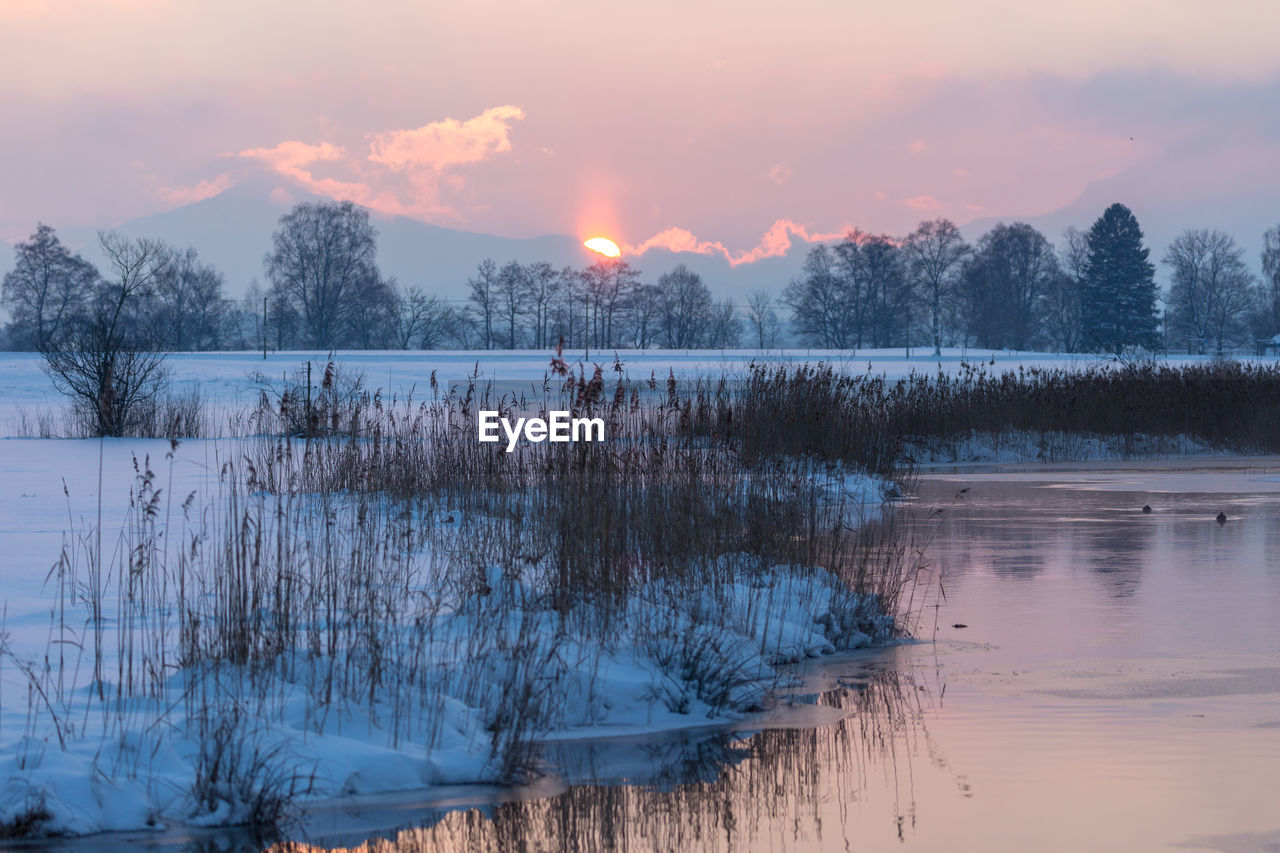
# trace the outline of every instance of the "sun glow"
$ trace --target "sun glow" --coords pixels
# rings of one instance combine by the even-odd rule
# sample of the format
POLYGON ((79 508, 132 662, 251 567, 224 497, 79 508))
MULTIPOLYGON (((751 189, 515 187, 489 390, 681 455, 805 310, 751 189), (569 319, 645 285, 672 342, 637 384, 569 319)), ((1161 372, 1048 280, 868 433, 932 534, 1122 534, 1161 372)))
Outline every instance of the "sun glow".
POLYGON ((583 245, 591 250, 610 258, 618 258, 621 254, 619 247, 610 239, 603 237, 594 237, 584 241, 583 245))

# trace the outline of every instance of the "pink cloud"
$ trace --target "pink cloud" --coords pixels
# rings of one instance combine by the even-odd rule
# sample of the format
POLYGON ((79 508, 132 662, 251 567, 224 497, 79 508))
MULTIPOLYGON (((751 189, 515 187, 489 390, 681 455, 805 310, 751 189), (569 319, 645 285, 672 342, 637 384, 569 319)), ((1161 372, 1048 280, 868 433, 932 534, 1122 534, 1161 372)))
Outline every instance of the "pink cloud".
POLYGON ((510 122, 525 117, 522 109, 508 105, 488 109, 478 116, 462 121, 448 118, 416 128, 369 134, 370 148, 367 157, 356 156, 343 147, 326 141, 312 144, 292 139, 273 146, 242 150, 236 156, 257 161, 311 193, 341 200, 350 200, 385 214, 425 217, 442 215, 458 219, 458 214, 439 199, 441 189, 459 193, 466 182, 461 175, 444 173, 449 167, 478 164, 511 149, 510 122), (327 163, 360 179, 350 180, 317 176, 315 166, 327 163))
POLYGON ((415 168, 426 168, 439 172, 450 166, 480 163, 497 154, 511 151, 510 122, 524 118, 526 113, 517 106, 505 105, 487 109, 480 115, 464 121, 448 118, 413 129, 391 131, 370 135, 371 141, 369 160, 397 171, 415 168))
POLYGON ((785 219, 779 219, 774 222, 762 237, 759 243, 751 249, 735 253, 719 241, 705 241, 699 239, 687 229, 670 227, 638 244, 622 246, 624 254, 642 255, 651 249, 660 248, 675 252, 684 252, 702 254, 720 254, 733 266, 752 263, 765 258, 785 255, 791 247, 793 237, 807 243, 828 241, 843 238, 848 230, 830 233, 809 232, 806 227, 785 219))
POLYGON ((946 206, 931 195, 922 195, 902 200, 904 204, 915 210, 928 213, 942 210, 946 206))
POLYGON ((341 161, 345 156, 345 149, 327 142, 312 144, 293 140, 280 143, 274 147, 241 150, 237 156, 243 158, 257 160, 283 176, 291 179, 308 191, 334 198, 347 199, 368 205, 373 194, 370 186, 359 182, 348 182, 330 178, 316 178, 311 167, 319 163, 341 161))
POLYGON ((778 163, 773 166, 768 173, 771 180, 780 185, 789 180, 792 175, 792 171, 789 167, 782 163, 778 163))
POLYGON ((224 173, 211 180, 202 180, 194 186, 162 187, 158 188, 157 193, 164 201, 175 206, 182 206, 204 200, 218 195, 230 187, 233 183, 232 174, 224 173))

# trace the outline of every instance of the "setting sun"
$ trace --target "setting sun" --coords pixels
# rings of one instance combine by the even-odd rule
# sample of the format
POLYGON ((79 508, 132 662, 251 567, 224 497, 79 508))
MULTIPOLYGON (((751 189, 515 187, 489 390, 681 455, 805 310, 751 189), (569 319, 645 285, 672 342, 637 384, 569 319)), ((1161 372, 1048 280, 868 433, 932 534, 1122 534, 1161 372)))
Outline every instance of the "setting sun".
POLYGON ((621 254, 619 247, 610 239, 603 237, 594 237, 584 241, 583 245, 596 252, 611 258, 618 258, 621 254))

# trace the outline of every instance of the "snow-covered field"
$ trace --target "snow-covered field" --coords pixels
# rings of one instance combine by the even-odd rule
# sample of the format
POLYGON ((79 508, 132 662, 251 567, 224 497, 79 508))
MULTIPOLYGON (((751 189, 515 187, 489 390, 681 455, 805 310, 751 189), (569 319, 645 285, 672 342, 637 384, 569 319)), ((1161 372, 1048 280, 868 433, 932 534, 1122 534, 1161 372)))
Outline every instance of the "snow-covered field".
MULTIPOLYGON (((0 828, 38 816, 36 831, 77 834, 187 823, 214 824, 246 821, 260 792, 305 787, 304 802, 501 777, 503 713, 528 681, 555 679, 530 711, 540 739, 621 734, 731 720, 767 703, 768 691, 785 681, 784 663, 887 640, 894 626, 869 599, 851 594, 828 572, 793 567, 740 571, 728 562, 701 594, 692 597, 653 586, 639 588, 611 618, 609 643, 600 643, 565 630, 570 623, 524 580, 493 572, 481 607, 461 597, 440 553, 398 555, 394 563, 410 615, 377 643, 394 643, 414 635, 415 693, 394 681, 358 704, 344 698, 318 712, 313 700, 323 656, 293 661, 266 676, 231 667, 198 675, 176 663, 183 619, 168 605, 174 590, 132 592, 128 573, 172 567, 226 493, 220 473, 243 455, 246 439, 222 438, 183 441, 20 438, 22 418, 63 405, 32 355, 0 356, 0 590, 3 612, 0 663, 0 828), (192 786, 214 760, 228 762, 220 787, 197 794, 192 786), (95 637, 90 587, 104 590, 95 637), (151 512, 159 536, 140 536, 138 522, 151 512), (91 577, 97 529, 101 531, 101 574, 91 577), (95 685, 94 649, 103 649, 102 682, 95 685), (76 571, 57 571, 63 550, 72 556, 76 571), (129 696, 122 684, 146 685, 129 696)), ((527 353, 341 354, 341 363, 364 370, 366 388, 390 387, 397 394, 426 388, 434 370, 440 383, 461 381, 474 371, 500 382, 542 382, 546 357, 527 353)), ((328 354, 272 354, 266 363, 253 354, 179 355, 169 360, 174 383, 199 386, 205 399, 228 410, 253 404, 252 372, 287 373, 310 357, 319 371, 328 354)), ((750 358, 707 353, 664 356, 622 354, 631 376, 706 373, 742 369, 750 358)), ((822 487, 827 496, 875 510, 887 485, 875 477, 838 474, 822 487)), ((418 524, 444 529, 461 519, 444 507, 418 524)), ((337 527, 354 528, 354 516, 341 516, 337 527)), ((582 625, 603 617, 577 613, 582 625)))
MULTIPOLYGON (((752 362, 803 364, 822 361, 852 373, 872 372, 893 379, 916 373, 956 372, 966 363, 985 365, 989 371, 1001 372, 1019 367, 1081 369, 1107 361, 1100 356, 946 348, 939 357, 926 350, 863 350, 858 352, 818 350, 724 351, 620 351, 616 353, 630 378, 666 377, 671 370, 679 377, 741 373, 752 362)), ((514 385, 540 384, 548 372, 550 353, 521 351, 421 351, 339 352, 333 358, 352 371, 363 373, 366 388, 403 398, 412 392, 422 399, 434 372, 440 384, 461 382, 476 371, 482 379, 514 385)), ((275 378, 292 373, 309 360, 318 375, 331 355, 318 352, 271 352, 265 360, 259 352, 177 353, 166 361, 175 392, 198 388, 204 400, 216 407, 232 407, 251 402, 255 373, 275 378)), ((60 408, 65 404, 41 369, 40 356, 30 353, 0 353, 0 436, 22 435, 21 415, 33 422, 35 414, 60 408)), ((590 362, 610 368, 615 351, 592 351, 590 362)), ((1208 357, 1174 356, 1160 360, 1171 365, 1208 361, 1208 357)), ((572 363, 582 360, 582 351, 566 351, 565 358, 572 363)))

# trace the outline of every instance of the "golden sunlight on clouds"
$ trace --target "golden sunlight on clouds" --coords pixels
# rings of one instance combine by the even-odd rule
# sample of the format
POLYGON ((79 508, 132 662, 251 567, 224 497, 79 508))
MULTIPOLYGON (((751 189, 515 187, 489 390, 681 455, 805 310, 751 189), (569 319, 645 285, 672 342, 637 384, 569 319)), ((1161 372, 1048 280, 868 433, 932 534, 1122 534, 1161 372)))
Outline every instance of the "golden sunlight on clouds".
POLYGON ((792 246, 792 236, 806 243, 823 242, 840 239, 848 232, 850 228, 828 233, 809 232, 806 227, 786 219, 779 219, 772 224, 754 248, 736 253, 720 242, 700 240, 689 230, 676 227, 668 228, 634 246, 628 245, 623 247, 628 254, 641 255, 652 249, 663 249, 674 252, 686 252, 709 255, 721 254, 732 267, 755 262, 764 258, 784 256, 792 246))
POLYGON ((202 180, 192 187, 172 187, 166 186, 158 188, 157 193, 165 202, 176 207, 190 204, 210 198, 220 194, 231 186, 234 182, 230 173, 224 173, 213 179, 202 180))
MULTIPOLYGON (((524 111, 512 105, 489 108, 479 115, 464 121, 448 118, 416 128, 368 134, 370 146, 367 158, 352 154, 345 148, 325 141, 315 144, 289 139, 274 146, 242 150, 235 156, 258 162, 310 192, 339 200, 350 200, 386 214, 417 216, 458 215, 439 199, 441 186, 455 192, 465 183, 460 176, 443 174, 449 168, 478 164, 511 150, 510 122, 524 118, 524 111), (354 181, 315 175, 315 166, 326 163, 359 179, 354 181), (407 175, 408 186, 389 180, 388 171, 407 175)), ((170 190, 176 195, 197 190, 170 190)))
MULTIPOLYGON (((349 200, 380 210, 389 203, 387 198, 378 198, 369 186, 361 182, 346 181, 330 178, 318 178, 314 176, 312 167, 316 164, 343 160, 346 155, 345 149, 326 142, 311 144, 293 140, 280 143, 274 147, 249 149, 238 152, 238 157, 258 161, 310 192, 341 200, 349 200)), ((389 199, 393 206, 396 200, 389 199)))
POLYGON ((931 195, 921 195, 905 199, 904 198, 903 203, 912 209, 924 213, 933 213, 941 210, 946 206, 931 195))
POLYGON ((462 122, 449 118, 411 130, 397 130, 372 135, 370 161, 383 164, 395 170, 419 166, 438 171, 450 166, 483 162, 496 154, 511 151, 510 122, 525 118, 525 113, 518 106, 505 105, 487 109, 480 115, 462 122))

